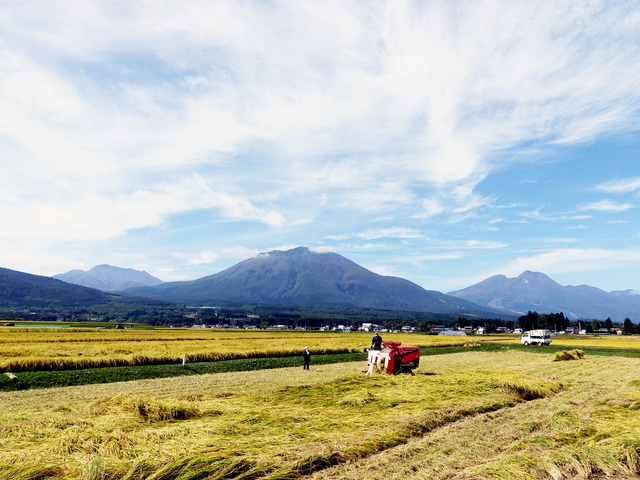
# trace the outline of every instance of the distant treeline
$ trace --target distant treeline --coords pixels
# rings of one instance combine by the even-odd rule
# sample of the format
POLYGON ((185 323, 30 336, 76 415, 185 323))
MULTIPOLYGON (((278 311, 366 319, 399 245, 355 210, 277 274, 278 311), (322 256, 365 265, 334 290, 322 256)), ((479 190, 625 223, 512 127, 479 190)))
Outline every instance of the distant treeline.
POLYGON ((309 328, 332 327, 340 325, 357 328, 363 323, 373 323, 391 330, 409 326, 425 331, 436 325, 451 327, 470 325, 492 325, 513 327, 515 321, 496 319, 475 319, 469 320, 460 316, 435 313, 387 310, 263 304, 221 304, 214 306, 197 306, 177 305, 160 302, 146 302, 123 298, 119 301, 89 306, 62 307, 56 306, 25 308, 15 307, 0 307, 0 320, 20 319, 32 321, 63 322, 106 322, 145 323, 156 326, 191 326, 195 324, 263 327, 281 325, 309 328))
POLYGON ((125 298, 116 299, 107 304, 68 307, 52 306, 27 308, 15 307, 0 307, 0 321, 24 320, 54 322, 101 322, 144 323, 155 326, 227 325, 234 327, 256 326, 262 328, 279 325, 316 329, 341 325, 357 329, 363 323, 372 323, 390 330, 399 330, 404 326, 410 326, 425 332, 436 326, 451 328, 468 326, 485 328, 490 333, 501 327, 509 329, 521 328, 525 330, 544 328, 559 331, 565 330, 569 326, 578 326, 591 332, 603 328, 624 327, 624 333, 638 333, 638 326, 629 321, 624 324, 617 324, 608 319, 604 321, 592 320, 571 321, 561 313, 540 314, 536 312, 530 312, 516 319, 482 318, 423 312, 389 310, 262 304, 220 304, 213 306, 192 306, 125 298))
POLYGON ((640 334, 640 325, 636 325, 627 317, 622 324, 613 322, 609 317, 603 321, 596 319, 587 319, 571 320, 565 317, 562 312, 558 313, 541 314, 529 311, 527 314, 520 317, 517 322, 519 327, 524 330, 541 329, 546 329, 558 331, 563 331, 572 326, 590 333, 599 332, 607 332, 612 333, 614 328, 621 328, 623 334, 640 334))

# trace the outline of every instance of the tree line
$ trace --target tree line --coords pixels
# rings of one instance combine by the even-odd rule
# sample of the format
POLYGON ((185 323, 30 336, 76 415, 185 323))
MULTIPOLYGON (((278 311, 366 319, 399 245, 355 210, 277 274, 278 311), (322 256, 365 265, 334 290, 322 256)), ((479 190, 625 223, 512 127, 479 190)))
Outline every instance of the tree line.
MULTIPOLYGON (((570 321, 562 312, 558 313, 541 314, 529 311, 526 315, 519 317, 517 322, 519 327, 524 331, 538 329, 546 329, 558 331, 565 331, 568 327, 573 326, 577 327, 589 333, 597 332, 603 329, 611 333, 614 328, 614 322, 609 318, 603 321, 597 319, 587 320, 570 321)), ((623 334, 627 335, 632 334, 640 334, 640 325, 635 325, 627 316, 621 326, 623 334)))

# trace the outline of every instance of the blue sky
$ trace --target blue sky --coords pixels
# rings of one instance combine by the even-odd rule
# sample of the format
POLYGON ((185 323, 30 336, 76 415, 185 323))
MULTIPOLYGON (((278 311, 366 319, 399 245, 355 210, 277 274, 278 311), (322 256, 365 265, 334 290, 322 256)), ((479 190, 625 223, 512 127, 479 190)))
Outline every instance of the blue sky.
POLYGON ((563 285, 589 284, 607 290, 640 289, 640 2, 558 1, 525 2, 497 1, 248 1, 109 1, 2 2, 0 13, 0 266, 47 276, 104 263, 147 271, 163 280, 189 280, 217 272, 261 252, 304 245, 322 251, 334 251, 378 273, 404 277, 424 287, 445 292, 465 287, 497 273, 515 277, 525 270, 542 271, 563 285))

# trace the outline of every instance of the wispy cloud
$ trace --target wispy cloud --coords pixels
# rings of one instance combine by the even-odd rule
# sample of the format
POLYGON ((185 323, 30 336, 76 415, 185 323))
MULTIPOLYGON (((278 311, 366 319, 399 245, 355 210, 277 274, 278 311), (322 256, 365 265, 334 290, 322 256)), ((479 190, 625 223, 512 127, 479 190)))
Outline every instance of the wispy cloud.
MULTIPOLYGON (((44 159, 49 178, 64 173, 74 185, 101 171, 121 182, 143 172, 160 172, 203 165, 226 165, 235 154, 255 152, 258 143, 279 154, 255 172, 268 186, 274 182, 271 171, 290 177, 288 190, 312 193, 333 187, 334 198, 364 212, 409 205, 416 197, 408 180, 437 184, 468 182, 466 192, 452 196, 458 202, 421 201, 415 215, 428 217, 448 209, 466 213, 485 204, 473 196, 473 186, 487 174, 489 153, 533 140, 567 144, 590 140, 605 132, 633 124, 638 118, 640 65, 628 62, 630 48, 637 48, 638 35, 626 13, 612 8, 605 17, 598 3, 578 8, 569 3, 528 6, 499 3, 470 5, 461 12, 446 2, 360 4, 341 1, 322 7, 311 2, 268 6, 258 3, 194 3, 188 8, 163 2, 130 7, 95 4, 85 8, 54 2, 38 14, 29 13, 29 29, 25 28, 26 10, 4 5, 2 29, 20 49, 3 50, 10 60, 4 67, 0 106, 4 113, 3 134, 13 138, 29 171, 44 159), (306 171, 285 169, 296 164, 300 158, 306 171), (76 18, 63 29, 56 27, 65 18, 76 18), (322 166, 332 157, 332 174, 322 166), (365 161, 362 155, 372 151, 381 152, 365 161), (625 37, 630 40, 625 51, 618 42, 625 37), (599 34, 597 44, 589 41, 594 30, 599 34), (578 27, 589 21, 589 31, 578 27), (610 71, 618 72, 612 84, 610 71), (607 34, 614 23, 616 34, 607 34)), ((251 208, 239 205, 226 210, 239 217, 251 208)), ((257 184, 252 186, 256 200, 267 192, 257 184)), ((239 179, 222 173, 222 181, 238 184, 239 179)), ((280 226, 284 219, 270 215, 268 222, 280 226)), ((120 230, 146 225, 123 222, 120 230)), ((242 169, 241 159, 233 159, 233 168, 242 169)), ((87 217, 80 209, 74 217, 87 217)))
POLYGON ((594 186, 594 190, 599 191, 610 193, 628 193, 633 192, 640 189, 640 178, 628 178, 626 179, 618 179, 603 183, 600 184, 595 187, 594 186))
POLYGON ((452 241, 448 241, 438 242, 438 246, 447 248, 467 250, 472 249, 500 249, 508 247, 510 245, 508 243, 496 241, 488 240, 483 240, 469 239, 471 240, 452 241))
MULTIPOLYGON (((573 214, 569 215, 565 214, 550 214, 542 213, 543 206, 534 210, 521 212, 517 216, 531 220, 547 222, 563 222, 579 220, 585 220, 593 217, 592 215, 584 214, 573 214)), ((596 210, 595 209, 579 209, 581 211, 596 210)))
MULTIPOLYGON (((357 248, 373 247, 377 239, 421 240, 429 223, 460 224, 498 206, 494 195, 480 195, 478 185, 494 173, 540 157, 534 154, 636 130, 640 119, 640 10, 631 4, 491 1, 460 4, 448 1, 210 2, 51 2, 38 4, 7 2, 0 4, 0 145, 2 151, 0 189, 0 264, 30 255, 34 266, 54 248, 41 249, 43 231, 61 248, 93 246, 148 229, 150 235, 195 212, 207 212, 212 232, 227 232, 230 243, 243 244, 247 230, 259 228, 273 235, 262 242, 289 245, 306 225, 309 237, 346 240, 348 236, 370 242, 357 248), (231 224, 241 224, 240 235, 231 224)), ((640 189, 638 177, 598 184, 597 191, 626 194, 640 189)), ((580 205, 581 212, 623 212, 633 205, 604 201, 580 205)), ((186 264, 215 260, 215 254, 194 245, 196 253, 173 257, 186 264)), ((538 210, 524 215, 525 220, 576 220, 587 216, 551 217, 538 210)))
POLYGON ((613 213, 622 212, 633 208, 633 205, 629 203, 618 203, 608 200, 604 200, 596 202, 578 205, 578 211, 590 211, 609 212, 613 213))
POLYGON ((424 235, 410 228, 395 227, 393 228, 380 229, 374 230, 370 230, 356 234, 357 237, 367 240, 373 240, 383 238, 411 239, 422 238, 424 235))

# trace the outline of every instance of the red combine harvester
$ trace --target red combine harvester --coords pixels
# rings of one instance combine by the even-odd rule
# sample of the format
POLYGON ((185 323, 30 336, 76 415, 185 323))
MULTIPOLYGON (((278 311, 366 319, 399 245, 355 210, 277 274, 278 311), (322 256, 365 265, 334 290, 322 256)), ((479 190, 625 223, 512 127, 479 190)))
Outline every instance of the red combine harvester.
POLYGON ((379 372, 385 371, 389 374, 395 375, 401 373, 413 373, 413 369, 419 367, 420 351, 418 346, 402 346, 400 342, 387 341, 389 342, 382 342, 382 350, 369 350, 367 376, 379 372))

